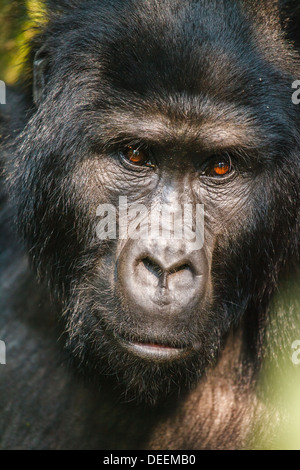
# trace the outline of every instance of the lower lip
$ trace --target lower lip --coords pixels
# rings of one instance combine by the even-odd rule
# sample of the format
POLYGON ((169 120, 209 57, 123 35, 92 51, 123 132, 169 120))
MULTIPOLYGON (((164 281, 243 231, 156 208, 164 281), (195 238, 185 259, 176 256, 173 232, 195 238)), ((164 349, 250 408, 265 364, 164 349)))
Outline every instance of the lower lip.
POLYGON ((191 348, 174 348, 162 345, 154 344, 149 344, 137 343, 129 342, 122 340, 123 346, 130 352, 135 355, 146 359, 162 361, 168 361, 177 359, 182 358, 186 356, 191 352, 191 348))

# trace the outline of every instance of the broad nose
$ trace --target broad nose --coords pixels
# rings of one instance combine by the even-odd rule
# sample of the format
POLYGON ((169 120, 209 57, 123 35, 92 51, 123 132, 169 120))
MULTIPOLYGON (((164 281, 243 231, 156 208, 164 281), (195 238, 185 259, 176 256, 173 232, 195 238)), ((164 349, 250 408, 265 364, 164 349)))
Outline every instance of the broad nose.
POLYGON ((188 259, 179 256, 176 261, 172 260, 169 264, 164 258, 149 255, 141 258, 135 265, 134 272, 135 282, 138 284, 142 282, 144 283, 144 287, 147 286, 159 287, 162 289, 166 289, 170 291, 184 289, 190 287, 194 281, 196 272, 192 262, 188 259))
POLYGON ((130 307, 144 314, 159 315, 164 314, 171 315, 186 315, 196 307, 204 297, 209 276, 207 259, 203 250, 189 252, 184 242, 176 241, 168 242, 153 240, 137 242, 130 241, 124 249, 120 257, 118 265, 118 277, 125 298, 130 307))

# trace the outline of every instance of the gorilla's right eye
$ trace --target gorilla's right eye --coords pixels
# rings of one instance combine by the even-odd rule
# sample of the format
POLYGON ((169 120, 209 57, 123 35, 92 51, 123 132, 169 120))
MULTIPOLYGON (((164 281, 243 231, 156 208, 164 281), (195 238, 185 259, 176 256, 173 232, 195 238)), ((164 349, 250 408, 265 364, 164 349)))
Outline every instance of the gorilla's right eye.
POLYGON ((204 171, 204 175, 209 177, 216 178, 223 178, 229 175, 229 174, 233 172, 233 168, 231 159, 229 155, 225 155, 221 156, 217 156, 209 160, 209 161, 206 165, 204 171))
POLYGON ((153 163, 148 149, 140 147, 136 147, 129 145, 128 144, 120 153, 121 157, 123 161, 133 167, 146 167, 155 168, 155 165, 153 163))

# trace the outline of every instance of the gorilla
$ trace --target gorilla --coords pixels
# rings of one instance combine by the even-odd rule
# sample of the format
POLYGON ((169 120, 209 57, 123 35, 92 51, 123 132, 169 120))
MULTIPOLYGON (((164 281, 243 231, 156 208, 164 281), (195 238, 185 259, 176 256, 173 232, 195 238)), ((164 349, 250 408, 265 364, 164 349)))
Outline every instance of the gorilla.
POLYGON ((269 420, 278 413, 260 380, 269 358, 278 374, 282 373, 280 354, 290 368, 291 344, 296 339, 299 322, 299 179, 300 131, 299 108, 292 102, 293 82, 300 78, 298 19, 300 15, 297 1, 257 0, 76 0, 47 2, 47 20, 38 25, 20 83, 7 91, 7 105, 1 107, 1 296, 0 339, 6 343, 6 365, 0 365, 1 449, 254 449, 261 434, 271 448, 274 429, 269 420), (173 222, 183 220, 181 236, 176 236, 173 222), (157 233, 146 237, 146 230, 156 222, 157 233), (199 235, 198 246, 192 245, 192 234, 199 235), (170 237, 160 235, 169 229, 170 237), (192 208, 184 220, 185 209, 192 208), (125 218, 129 231, 124 233, 125 218))

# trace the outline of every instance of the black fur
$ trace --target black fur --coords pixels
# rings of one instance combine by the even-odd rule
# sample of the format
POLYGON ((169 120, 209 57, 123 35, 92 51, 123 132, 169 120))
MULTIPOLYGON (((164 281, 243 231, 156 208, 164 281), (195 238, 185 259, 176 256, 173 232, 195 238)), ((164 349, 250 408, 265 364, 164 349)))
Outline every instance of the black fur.
POLYGON ((276 1, 168 0, 49 2, 49 20, 32 45, 31 57, 43 47, 45 85, 41 101, 34 106, 30 94, 21 99, 14 93, 17 104, 6 119, 3 152, 5 183, 1 235, 2 241, 3 327, 0 338, 6 341, 8 365, 1 369, 2 448, 237 448, 251 446, 250 431, 261 418, 266 426, 268 418, 255 387, 263 359, 278 352, 268 352, 268 323, 280 325, 286 336, 275 330, 275 343, 280 353, 289 352, 297 319, 299 252, 299 108, 292 103, 292 84, 300 74, 295 26, 298 17, 290 4, 278 5, 276 1), (168 151, 174 160, 188 167, 190 154, 196 152, 201 139, 215 141, 222 127, 232 144, 237 174, 230 184, 216 183, 194 190, 206 209, 206 240, 214 295, 192 318, 168 323, 138 318, 138 313, 131 312, 111 274, 120 249, 118 242, 100 243, 95 234, 97 204, 116 203, 120 193, 133 201, 149 203, 155 182, 120 171, 116 150, 130 142, 142 141, 168 151), (132 341, 152 337, 153 332, 175 347, 184 338, 185 344, 201 343, 200 349, 186 359, 166 365, 142 361, 122 350, 113 338, 118 334, 132 341), (288 292, 289 326, 282 305, 270 310, 270 303, 283 284, 288 292), (12 234, 12 218, 25 248, 22 252, 12 234), (64 368, 69 359, 79 372, 77 379, 64 368), (58 366, 58 337, 67 360, 58 366), (33 271, 41 283, 37 286, 33 271))

